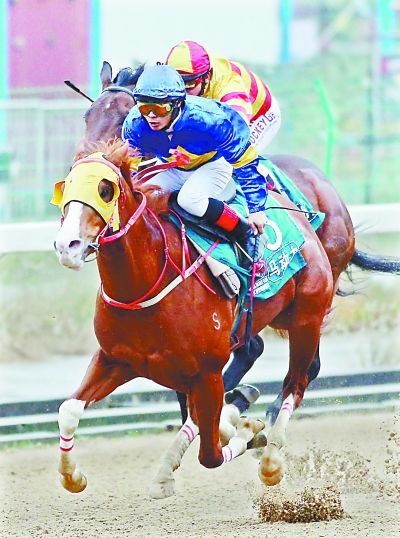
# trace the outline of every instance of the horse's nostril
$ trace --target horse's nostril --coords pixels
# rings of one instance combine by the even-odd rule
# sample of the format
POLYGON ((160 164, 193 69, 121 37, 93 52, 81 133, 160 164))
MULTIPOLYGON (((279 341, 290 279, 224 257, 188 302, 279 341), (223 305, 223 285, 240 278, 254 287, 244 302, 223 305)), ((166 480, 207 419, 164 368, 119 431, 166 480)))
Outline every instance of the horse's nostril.
POLYGON ((82 241, 78 239, 76 240, 74 240, 69 243, 69 249, 76 249, 81 247, 82 243, 82 241))

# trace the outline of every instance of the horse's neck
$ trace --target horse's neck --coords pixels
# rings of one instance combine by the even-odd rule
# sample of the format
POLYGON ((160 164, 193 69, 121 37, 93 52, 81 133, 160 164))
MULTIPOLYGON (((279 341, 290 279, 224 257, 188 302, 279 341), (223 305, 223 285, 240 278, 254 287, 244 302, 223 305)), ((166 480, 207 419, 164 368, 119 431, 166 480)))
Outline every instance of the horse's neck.
MULTIPOLYGON (((149 291, 160 276, 164 262, 165 257, 163 236, 149 212, 145 209, 141 215, 126 234, 113 242, 104 245, 99 249, 98 264, 100 277, 107 294, 114 299, 123 302, 130 302, 143 295, 149 291)), ((138 203, 129 195, 127 202, 120 214, 122 229, 126 224, 138 207, 138 203)))

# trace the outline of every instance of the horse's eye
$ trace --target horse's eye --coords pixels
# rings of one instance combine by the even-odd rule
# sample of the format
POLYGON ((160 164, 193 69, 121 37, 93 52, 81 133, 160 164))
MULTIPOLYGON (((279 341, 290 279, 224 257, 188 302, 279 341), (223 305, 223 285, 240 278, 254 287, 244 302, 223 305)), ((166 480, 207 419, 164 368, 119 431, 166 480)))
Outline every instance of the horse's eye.
POLYGON ((104 179, 100 182, 99 187, 99 194, 102 200, 107 203, 111 201, 113 197, 114 193, 114 189, 112 184, 109 180, 104 179))

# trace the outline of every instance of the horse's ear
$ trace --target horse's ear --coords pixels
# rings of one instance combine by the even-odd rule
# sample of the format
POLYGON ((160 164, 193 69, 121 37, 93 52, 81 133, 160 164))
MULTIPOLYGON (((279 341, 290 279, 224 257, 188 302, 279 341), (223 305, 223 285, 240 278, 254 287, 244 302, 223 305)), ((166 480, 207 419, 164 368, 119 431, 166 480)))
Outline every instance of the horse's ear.
POLYGON ((73 162, 75 162, 78 160, 87 156, 88 152, 85 139, 81 139, 78 143, 75 149, 75 154, 73 162))
POLYGON ((112 68, 110 64, 104 60, 100 74, 101 81, 102 83, 102 88, 103 90, 112 84, 112 68))

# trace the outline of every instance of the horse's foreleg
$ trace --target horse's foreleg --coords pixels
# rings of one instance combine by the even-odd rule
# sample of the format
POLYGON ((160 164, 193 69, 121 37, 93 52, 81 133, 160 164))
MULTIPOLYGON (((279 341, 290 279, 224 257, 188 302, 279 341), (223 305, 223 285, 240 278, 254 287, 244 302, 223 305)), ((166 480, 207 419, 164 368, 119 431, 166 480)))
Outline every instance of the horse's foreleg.
MULTIPOLYGON (((175 481, 173 477, 173 472, 180 466, 183 456, 190 445, 200 431, 189 416, 179 431, 172 444, 163 455, 158 471, 152 482, 149 493, 151 498, 164 498, 174 495, 175 481)), ((222 408, 220 423, 220 433, 223 444, 227 444, 231 438, 237 434, 236 427, 239 421, 239 410, 233 405, 227 405, 222 408)))
POLYGON ((229 405, 222 407, 223 395, 223 383, 221 374, 209 374, 203 377, 202 383, 198 383, 192 392, 192 396, 200 432, 200 443, 199 460, 201 464, 208 468, 213 468, 228 462, 244 453, 247 448, 248 441, 263 428, 264 424, 252 419, 250 420, 244 417, 244 423, 240 426, 242 419, 238 420, 239 411, 235 407, 229 405), (225 442, 230 437, 227 445, 221 447, 219 428, 221 415, 226 428, 225 433, 225 442), (236 422, 238 431, 233 427, 236 422))
POLYGON ((173 477, 173 472, 180 466, 182 458, 187 449, 198 434, 199 430, 188 415, 186 422, 179 431, 172 444, 163 455, 158 471, 151 485, 149 494, 151 498, 157 499, 171 497, 174 493, 175 481, 173 477))
POLYGON ((219 435, 219 429, 220 419, 224 396, 224 387, 221 373, 212 373, 208 372, 201 375, 192 386, 190 398, 193 409, 191 413, 199 428, 200 436, 199 460, 201 464, 207 468, 214 468, 220 466, 224 461, 219 435))
POLYGON ((60 480, 64 488, 73 493, 78 493, 85 489, 87 481, 84 475, 77 469, 74 451, 74 436, 78 426, 80 418, 85 408, 92 403, 105 397, 122 384, 135 377, 131 369, 123 364, 111 362, 100 349, 94 356, 79 388, 69 399, 62 403, 59 409, 60 450, 59 465, 60 480))
POLYGON ((188 417, 187 404, 187 397, 185 393, 183 393, 176 391, 176 394, 180 408, 181 413, 182 425, 185 423, 188 417))
POLYGON ((85 408, 85 402, 74 399, 70 399, 62 403, 59 409, 59 416, 58 420, 60 433, 60 455, 58 468, 60 475, 60 480, 64 488, 73 493, 78 493, 84 490, 87 484, 86 478, 76 467, 76 462, 74 452, 74 435, 79 423, 80 418, 85 408))

